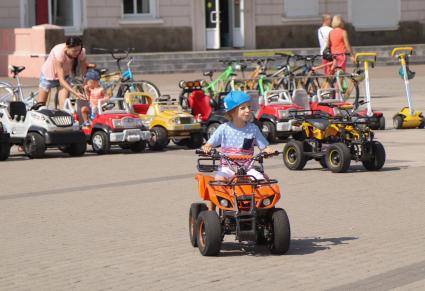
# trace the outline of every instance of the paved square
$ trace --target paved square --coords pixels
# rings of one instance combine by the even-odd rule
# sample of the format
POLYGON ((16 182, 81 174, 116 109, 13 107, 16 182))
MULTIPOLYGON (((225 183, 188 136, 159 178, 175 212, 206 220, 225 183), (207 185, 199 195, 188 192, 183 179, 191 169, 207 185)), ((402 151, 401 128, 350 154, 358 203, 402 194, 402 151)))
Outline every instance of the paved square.
MULTIPOLYGON (((376 138, 384 144, 388 159, 382 171, 366 172, 360 164, 353 165, 347 174, 334 174, 321 168, 317 162, 311 161, 303 172, 293 172, 286 169, 280 157, 266 160, 265 166, 269 176, 279 179, 284 195, 278 206, 287 209, 292 229, 292 242, 289 254, 282 256, 273 256, 264 248, 238 244, 227 238, 219 257, 202 257, 197 249, 192 248, 189 241, 187 222, 190 203, 199 201, 194 177, 196 157, 194 151, 171 145, 165 152, 124 153, 118 149, 111 155, 98 156, 91 152, 80 158, 66 158, 60 152, 48 150, 45 160, 29 160, 14 149, 11 159, 0 163, 0 290, 131 290, 185 290, 189 289, 266 290, 353 290, 416 290, 425 289, 425 130, 392 130, 392 115, 405 105, 403 82, 398 76, 396 67, 379 67, 371 71, 371 89, 374 109, 384 111, 388 130, 376 132, 376 138)), ((157 84, 163 93, 178 94, 178 80, 202 77, 201 73, 193 74, 141 76, 157 84)), ((411 81, 415 108, 425 111, 425 66, 413 66, 417 77, 411 81)), ((281 151, 283 142, 272 146, 281 151)))

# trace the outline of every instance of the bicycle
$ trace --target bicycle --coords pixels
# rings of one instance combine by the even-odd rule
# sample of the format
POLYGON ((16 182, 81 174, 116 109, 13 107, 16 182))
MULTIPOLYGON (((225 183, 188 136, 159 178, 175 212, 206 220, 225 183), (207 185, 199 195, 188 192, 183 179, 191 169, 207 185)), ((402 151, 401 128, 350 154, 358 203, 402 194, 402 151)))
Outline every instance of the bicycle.
POLYGON ((107 69, 97 69, 101 75, 100 84, 111 97, 123 97, 127 91, 134 92, 145 92, 151 95, 155 99, 161 97, 160 92, 156 85, 149 81, 145 80, 135 80, 131 65, 134 60, 134 58, 128 55, 135 49, 130 48, 125 50, 119 49, 112 49, 112 50, 101 48, 93 48, 93 51, 103 52, 111 54, 112 58, 116 61, 117 71, 111 73, 107 73, 107 69), (128 58, 127 66, 127 70, 122 71, 120 62, 128 58), (118 88, 117 92, 115 93, 116 88, 118 88))
POLYGON ((39 90, 35 91, 31 91, 28 96, 24 96, 22 84, 19 77, 19 73, 23 71, 26 68, 23 66, 15 66, 11 65, 8 67, 12 75, 12 76, 16 81, 16 86, 10 83, 4 81, 0 81, 0 103, 10 103, 11 101, 15 101, 20 100, 25 103, 26 107, 28 109, 35 104, 35 100, 39 90))

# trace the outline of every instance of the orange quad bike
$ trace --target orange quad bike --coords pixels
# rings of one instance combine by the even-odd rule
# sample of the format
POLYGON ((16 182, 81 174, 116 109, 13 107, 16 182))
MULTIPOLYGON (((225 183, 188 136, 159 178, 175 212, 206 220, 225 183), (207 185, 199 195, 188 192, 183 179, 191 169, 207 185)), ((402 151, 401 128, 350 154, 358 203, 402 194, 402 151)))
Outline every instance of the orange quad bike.
POLYGON ((195 152, 201 156, 198 160, 198 171, 203 172, 212 172, 217 170, 220 162, 229 166, 237 174, 229 180, 215 180, 213 176, 198 173, 195 178, 198 182, 200 196, 202 200, 211 202, 210 210, 205 203, 192 203, 189 214, 189 230, 190 240, 193 247, 198 247, 203 256, 213 256, 218 255, 225 235, 234 234, 237 241, 242 242, 253 242, 259 245, 266 245, 273 254, 284 254, 288 251, 290 244, 290 225, 288 217, 284 209, 275 207, 281 196, 277 180, 268 178, 258 179, 248 173, 251 168, 264 173, 263 159, 280 153, 278 152, 271 154, 261 153, 254 156, 227 156, 213 149, 207 156, 201 149, 195 152))

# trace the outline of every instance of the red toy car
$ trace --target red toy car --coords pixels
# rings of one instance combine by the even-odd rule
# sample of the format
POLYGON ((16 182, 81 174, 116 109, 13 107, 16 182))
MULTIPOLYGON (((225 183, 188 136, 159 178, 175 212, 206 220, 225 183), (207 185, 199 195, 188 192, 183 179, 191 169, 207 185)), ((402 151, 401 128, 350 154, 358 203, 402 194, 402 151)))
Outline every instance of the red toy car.
MULTIPOLYGON (((91 121, 90 126, 85 126, 82 128, 87 138, 88 143, 92 145, 93 150, 98 154, 105 154, 109 152, 112 145, 118 145, 124 149, 129 149, 134 152, 142 152, 146 147, 147 142, 151 139, 152 135, 150 131, 145 126, 137 114, 132 113, 130 109, 125 104, 122 98, 115 98, 104 104, 99 104, 98 108, 98 112, 93 120, 91 121)), ((81 112, 81 107, 85 105, 83 100, 76 100, 74 107, 68 99, 65 105, 65 110, 72 111, 76 120, 82 121, 81 112)))

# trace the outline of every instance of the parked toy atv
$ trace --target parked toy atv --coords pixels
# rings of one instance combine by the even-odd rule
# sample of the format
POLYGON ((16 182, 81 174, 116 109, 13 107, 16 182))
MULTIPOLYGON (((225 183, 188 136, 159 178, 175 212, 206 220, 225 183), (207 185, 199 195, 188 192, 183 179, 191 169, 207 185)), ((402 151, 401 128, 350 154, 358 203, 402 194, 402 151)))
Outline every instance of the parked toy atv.
MULTIPOLYGON (((201 122, 203 135, 207 140, 221 124, 228 122, 225 116, 225 110, 223 101, 224 97, 229 92, 220 92, 216 97, 211 97, 202 90, 202 80, 198 80, 194 81, 182 81, 178 84, 182 90, 179 98, 179 102, 183 109, 191 113, 200 124, 201 122)), ((261 122, 253 116, 253 121, 261 130, 262 126, 261 122)))
POLYGON ((1 122, 0 124, 0 161, 4 161, 5 160, 9 157, 10 153, 10 147, 11 149, 10 142, 10 137, 9 133, 5 132, 3 126, 1 122))
POLYGON ((50 110, 40 104, 36 104, 32 109, 27 112, 25 103, 20 101, 12 101, 8 104, 0 103, 0 119, 6 132, 10 133, 11 144, 23 146, 26 155, 32 158, 40 158, 44 156, 46 148, 50 147, 67 148, 66 152, 72 156, 80 156, 84 154, 86 150, 86 143, 84 134, 71 114, 61 110, 50 110))
POLYGON ((335 173, 339 173, 346 172, 350 166, 351 160, 360 161, 367 170, 374 171, 381 169, 384 165, 386 156, 383 145, 379 142, 374 140, 374 134, 366 125, 359 129, 360 122, 346 121, 339 119, 329 119, 329 117, 315 114, 315 115, 297 117, 302 127, 305 138, 304 140, 291 140, 285 146, 283 152, 283 161, 287 168, 291 170, 302 170, 308 160, 314 159, 320 162, 321 166, 329 169, 335 173))
POLYGON ((265 137, 271 142, 275 141, 277 138, 284 139, 288 138, 290 135, 295 134, 301 130, 299 126, 294 126, 294 122, 291 117, 293 112, 301 111, 297 114, 301 114, 305 109, 302 105, 298 105, 295 103, 308 104, 308 97, 307 92, 303 89, 296 89, 291 97, 288 90, 274 90, 266 91, 264 96, 259 95, 258 90, 248 91, 245 92, 252 97, 252 109, 256 118, 262 123, 262 131, 265 137))
MULTIPOLYGON (((142 152, 146 147, 147 142, 151 139, 151 133, 143 124, 138 115, 131 113, 129 109, 119 109, 119 107, 124 107, 120 104, 123 103, 123 98, 114 98, 104 104, 99 103, 98 108, 99 110, 89 126, 84 126, 83 130, 87 141, 92 147, 97 154, 105 154, 110 152, 111 146, 117 145, 124 149, 129 149, 134 152, 142 152)), ((89 106, 88 102, 83 100, 76 100, 74 104, 68 98, 64 107, 70 112, 72 112, 77 120, 82 121, 81 110, 81 106, 89 106)))
POLYGON ((249 241, 265 245, 275 254, 284 254, 288 251, 290 244, 290 226, 288 217, 284 209, 274 207, 281 197, 277 180, 272 179, 258 180, 254 177, 246 174, 258 161, 259 170, 263 170, 263 159, 271 155, 263 153, 253 156, 227 156, 214 150, 207 156, 200 150, 196 151, 201 157, 198 161, 198 171, 203 172, 212 172, 217 169, 218 160, 221 160, 229 165, 238 174, 229 180, 223 181, 215 180, 212 176, 201 174, 196 174, 196 180, 198 180, 199 194, 202 200, 207 201, 218 208, 218 212, 214 210, 209 210, 205 203, 192 203, 189 213, 189 234, 192 247, 198 247, 203 256, 213 256, 219 254, 224 235, 234 234, 238 242, 249 241), (243 164, 241 158, 245 159, 243 164), (245 163, 246 159, 250 161, 245 163))
POLYGON ((177 100, 165 94, 155 101, 152 96, 144 92, 127 92, 125 95, 125 101, 151 129, 153 136, 149 144, 150 148, 156 150, 160 150, 167 146, 171 138, 175 144, 189 147, 190 148, 199 148, 203 143, 203 139, 201 126, 191 114, 183 111, 177 100))

